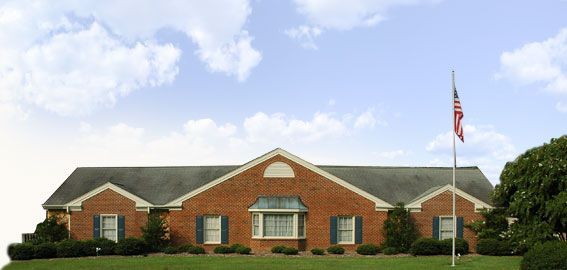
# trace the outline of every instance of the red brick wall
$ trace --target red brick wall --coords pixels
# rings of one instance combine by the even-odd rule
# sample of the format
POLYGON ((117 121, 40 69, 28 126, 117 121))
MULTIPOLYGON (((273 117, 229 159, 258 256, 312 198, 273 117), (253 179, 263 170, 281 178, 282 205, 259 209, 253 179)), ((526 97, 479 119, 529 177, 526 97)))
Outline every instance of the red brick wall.
MULTIPOLYGON (((423 237, 432 237, 432 221, 434 216, 452 216, 452 192, 446 191, 431 199, 423 203, 422 204, 422 211, 413 213, 412 214, 416 221, 419 231, 423 237)), ((460 216, 464 218, 464 224, 468 224, 476 220, 482 220, 483 218, 480 213, 475 212, 475 207, 473 203, 457 195, 456 200, 456 216, 460 216)), ((473 251, 476 246, 476 236, 473 231, 465 227, 463 233, 464 239, 468 241, 471 251, 473 251)))
POLYGON ((80 240, 93 239, 93 216, 103 214, 115 214, 125 216, 125 237, 141 237, 141 227, 145 225, 147 221, 147 212, 143 211, 136 211, 135 202, 123 196, 112 190, 108 189, 86 200, 82 204, 82 211, 71 211, 71 237, 80 240))
MULTIPOLYGON (((388 213, 375 211, 375 203, 289 160, 282 156, 278 155, 223 182, 183 202, 183 209, 179 211, 170 211, 171 231, 172 240, 176 243, 195 243, 195 217, 199 215, 224 215, 229 217, 229 244, 238 243, 248 245, 254 250, 268 250, 273 246, 281 244, 297 247, 308 250, 315 247, 327 248, 330 244, 330 216, 346 215, 363 216, 363 242, 380 244, 383 238, 381 228, 388 213), (251 240, 251 214, 248 209, 260 195, 275 196, 298 195, 309 210, 306 216, 306 239, 302 241, 262 240, 251 240), (263 178, 264 169, 274 161, 284 161, 294 169, 295 178, 263 178)), ((345 245, 346 250, 354 250, 355 245, 345 245)), ((209 251, 216 245, 205 245, 205 249, 209 251)))

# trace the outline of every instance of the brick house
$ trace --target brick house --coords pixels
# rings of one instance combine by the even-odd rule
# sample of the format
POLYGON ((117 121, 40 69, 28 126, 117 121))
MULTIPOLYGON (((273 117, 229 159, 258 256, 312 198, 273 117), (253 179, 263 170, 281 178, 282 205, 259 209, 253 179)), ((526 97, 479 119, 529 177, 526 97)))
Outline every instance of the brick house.
MULTIPOLYGON (((422 236, 443 239, 452 236, 451 195, 452 168, 353 166, 322 166, 314 165, 281 149, 276 149, 241 166, 126 167, 82 167, 76 169, 43 205, 48 217, 55 215, 67 224, 72 238, 89 239, 101 237, 117 240, 127 237, 139 237, 149 213, 159 212, 167 222, 170 238, 174 244, 192 243, 202 244, 208 252, 218 245, 238 243, 247 245, 256 251, 267 250, 276 245, 292 246, 302 250, 339 244, 352 251, 361 243, 380 244, 383 240, 383 224, 390 210, 400 201, 410 209, 422 236)), ((482 218, 478 210, 490 207, 489 192, 494 188, 477 167, 457 168, 457 236, 466 239, 474 249, 476 242, 474 233, 462 225, 482 218)))

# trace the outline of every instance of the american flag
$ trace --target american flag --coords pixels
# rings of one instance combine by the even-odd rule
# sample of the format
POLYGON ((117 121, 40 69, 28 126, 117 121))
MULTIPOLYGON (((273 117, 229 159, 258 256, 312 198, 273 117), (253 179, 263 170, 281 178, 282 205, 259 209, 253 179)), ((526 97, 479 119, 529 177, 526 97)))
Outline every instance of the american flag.
POLYGON ((462 124, 462 119, 464 115, 462 109, 461 105, 456 88, 453 83, 454 99, 454 126, 455 134, 459 137, 462 142, 464 142, 464 134, 462 124))

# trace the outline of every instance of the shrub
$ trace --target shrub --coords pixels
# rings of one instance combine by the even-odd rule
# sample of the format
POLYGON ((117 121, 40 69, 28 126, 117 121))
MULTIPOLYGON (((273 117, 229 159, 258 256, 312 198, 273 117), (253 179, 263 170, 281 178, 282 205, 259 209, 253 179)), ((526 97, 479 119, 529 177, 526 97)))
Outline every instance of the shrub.
POLYGON ((240 246, 236 248, 235 252, 239 254, 247 255, 251 253, 251 248, 246 246, 240 246))
POLYGON ((276 246, 272 247, 271 252, 274 253, 283 253, 283 251, 286 247, 282 245, 278 245, 280 246, 276 246))
POLYGON ((496 256, 508 256, 513 255, 513 251, 510 242, 493 239, 482 239, 477 242, 476 251, 478 254, 496 256))
POLYGON ((399 253, 399 251, 394 247, 387 247, 382 250, 383 254, 388 255, 394 255, 399 253))
POLYGON ((314 255, 324 255, 325 253, 324 249, 318 248, 313 248, 312 250, 311 248, 311 253, 314 255))
POLYGON ((410 214, 409 210, 405 209, 404 203, 399 203, 393 210, 388 213, 388 218, 384 222, 384 234, 385 238, 384 245, 390 247, 394 247, 400 251, 406 252, 410 249, 411 245, 418 237, 418 231, 414 220, 410 214))
POLYGON ((291 247, 288 247, 284 248, 284 249, 282 253, 284 253, 286 255, 297 255, 299 251, 298 250, 298 249, 291 247))
POLYGON ((179 253, 179 249, 175 247, 171 246, 167 246, 169 247, 164 248, 164 253, 167 254, 175 254, 179 253))
POLYGON ((130 237, 119 241, 116 245, 115 249, 115 253, 118 255, 122 255, 126 256, 131 255, 139 255, 146 254, 147 248, 144 240, 130 237))
POLYGON ((98 238, 93 240, 89 240, 90 244, 87 244, 87 246, 92 245, 94 246, 94 251, 95 251, 94 255, 114 255, 115 253, 116 242, 108 239, 106 238, 98 238), (98 249, 98 254, 97 251, 97 247, 98 249))
POLYGON ((188 253, 193 254, 204 254, 206 253, 203 247, 199 246, 192 246, 188 249, 188 253))
POLYGON ((68 238, 68 231, 64 223, 59 224, 56 216, 52 216, 37 225, 34 233, 38 239, 35 241, 44 242, 58 242, 68 238))
POLYGON ((51 258, 55 258, 57 255, 57 249, 55 244, 53 243, 46 242, 34 246, 34 251, 33 249, 34 254, 34 258, 41 259, 51 258))
POLYGON ((415 241, 412 245, 410 251, 411 255, 437 255, 441 254, 442 248, 440 241, 432 238, 420 238, 415 241))
POLYGON ((148 220, 145 226, 141 228, 142 232, 142 238, 148 248, 148 251, 157 251, 165 247, 169 244, 169 239, 166 238, 166 224, 164 220, 160 216, 160 212, 148 215, 148 220))
POLYGON ((357 253, 361 255, 375 255, 379 252, 379 248, 376 245, 372 244, 362 244, 364 245, 359 245, 356 250, 357 253))
MULTIPOLYGON (((468 254, 469 250, 469 246, 467 241, 463 239, 457 238, 455 240, 455 253, 463 255, 468 254)), ((445 239, 440 241, 441 247, 441 254, 446 255, 451 255, 452 253, 452 239, 445 239)))
POLYGON ((8 254, 11 260, 29 260, 34 258, 34 247, 32 244, 28 243, 24 243, 22 244, 13 244, 9 246, 8 250, 8 254))
POLYGON ((553 241, 542 244, 536 245, 530 249, 527 253, 525 253, 521 262, 521 270, 530 270, 534 269, 543 270, 567 269, 567 242, 559 241, 553 241))
POLYGON ((330 254, 344 254, 345 251, 344 248, 338 245, 334 245, 327 248, 327 252, 330 254))
POLYGON ((56 247, 57 253, 57 257, 63 258, 70 257, 80 257, 85 255, 85 244, 82 242, 70 239, 68 239, 57 243, 56 247))
POLYGON ((184 244, 186 245, 182 245, 177 248, 179 253, 187 253, 192 249, 190 248, 195 247, 191 244, 184 244))
POLYGON ((236 253, 236 250, 241 247, 245 247, 244 245, 237 243, 232 245, 231 244, 230 248, 232 252, 232 253, 236 253))
POLYGON ((217 254, 226 254, 233 253, 233 251, 229 246, 221 245, 214 248, 213 252, 217 254))

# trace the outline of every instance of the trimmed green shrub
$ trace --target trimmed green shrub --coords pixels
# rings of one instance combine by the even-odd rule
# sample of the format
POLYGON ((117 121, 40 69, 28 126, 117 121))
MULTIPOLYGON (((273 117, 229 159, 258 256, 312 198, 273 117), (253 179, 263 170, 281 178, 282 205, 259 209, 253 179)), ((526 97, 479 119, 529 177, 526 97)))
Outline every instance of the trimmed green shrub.
POLYGON ((387 247, 382 250, 383 254, 388 255, 394 255, 399 253, 399 251, 394 247, 387 247))
POLYGON ((441 254, 442 250, 442 246, 440 241, 436 239, 430 238, 420 238, 414 242, 411 247, 410 252, 413 255, 437 255, 441 254))
POLYGON ((147 252, 147 248, 145 243, 144 240, 136 238, 130 237, 119 241, 116 245, 115 249, 115 253, 118 255, 128 256, 131 255, 139 255, 146 254, 147 252))
POLYGON ((204 248, 200 246, 192 246, 188 249, 188 253, 193 254, 204 254, 206 253, 204 248))
POLYGON ((184 244, 186 245, 182 245, 177 248, 179 253, 187 253, 192 249, 190 248, 195 247, 191 244, 184 244))
POLYGON ((527 252, 525 253, 521 262, 521 270, 530 270, 535 269, 540 270, 544 270, 567 269, 567 242, 559 241, 551 241, 543 244, 538 244, 533 247, 527 252))
POLYGON ((57 257, 63 258, 72 257, 80 257, 85 256, 85 244, 82 242, 71 239, 67 239, 56 244, 57 245, 56 250, 57 248, 57 257))
POLYGON ((29 260, 34 258, 34 247, 32 244, 28 243, 24 243, 22 244, 13 244, 9 246, 8 250, 8 254, 11 260, 29 260))
POLYGON ((231 249, 231 247, 223 245, 221 245, 214 248, 213 252, 217 254, 227 254, 235 252, 231 249))
POLYGON ((311 248, 311 253, 314 255, 323 255, 325 254, 325 250, 320 248, 313 248, 312 250, 311 248))
POLYGON ((94 255, 101 255, 99 256, 108 255, 113 255, 115 254, 116 242, 108 239, 106 238, 98 238, 93 240, 89 240, 94 246, 95 251, 94 255), (97 250, 98 248, 98 252, 97 254, 97 250))
POLYGON ((282 245, 278 245, 280 246, 276 246, 272 247, 271 252, 274 253, 283 253, 283 251, 286 247, 282 245))
POLYGON ((167 246, 169 247, 164 248, 164 253, 167 254, 175 254, 179 253, 179 249, 175 247, 171 246, 167 246))
POLYGON ((41 259, 53 258, 57 257, 57 249, 55 243, 46 242, 34 246, 34 258, 41 259))
POLYGON ((283 251, 282 253, 286 255, 297 255, 299 251, 298 250, 298 249, 291 247, 286 247, 283 251))
POLYGON ((235 251, 236 253, 240 254, 247 255, 251 253, 251 248, 246 246, 240 245, 242 246, 237 247, 235 251))
POLYGON ((357 247, 356 252, 361 255, 376 255, 379 251, 379 247, 373 244, 362 244, 357 247))
POLYGON ((237 243, 230 246, 230 247, 232 251, 232 253, 236 253, 236 250, 240 247, 245 247, 244 245, 237 243))
MULTIPOLYGON (((463 239, 457 238, 455 240, 455 253, 463 255, 468 254, 469 250, 469 246, 467 241, 463 239)), ((451 255, 452 253, 452 239, 445 239, 440 241, 441 247, 441 254, 446 255, 451 255)))
POLYGON ((477 242, 476 251, 478 254, 494 256, 509 256, 514 255, 513 249, 510 243, 506 241, 504 241, 493 239, 482 239, 477 242))
POLYGON ((334 245, 327 248, 327 252, 330 254, 344 254, 345 250, 344 248, 338 245, 334 245))

